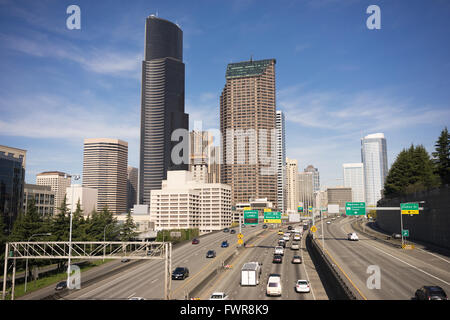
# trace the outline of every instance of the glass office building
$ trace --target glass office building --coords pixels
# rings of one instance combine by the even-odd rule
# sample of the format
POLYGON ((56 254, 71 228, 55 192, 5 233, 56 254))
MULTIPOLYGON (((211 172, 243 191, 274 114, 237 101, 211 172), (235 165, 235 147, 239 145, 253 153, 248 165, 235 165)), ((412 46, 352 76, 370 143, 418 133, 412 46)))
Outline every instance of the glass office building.
POLYGON ((21 210, 23 204, 25 177, 25 164, 26 150, 17 149, 0 145, 0 213, 1 217, 4 221, 7 232, 11 232, 13 224, 21 210))

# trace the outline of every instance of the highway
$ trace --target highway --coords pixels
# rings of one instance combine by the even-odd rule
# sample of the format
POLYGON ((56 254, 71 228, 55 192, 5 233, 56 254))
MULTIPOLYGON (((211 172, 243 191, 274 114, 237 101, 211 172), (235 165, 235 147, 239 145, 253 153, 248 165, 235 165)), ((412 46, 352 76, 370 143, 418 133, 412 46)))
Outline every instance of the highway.
MULTIPOLYGON (((377 300, 408 300, 413 298, 416 290, 424 285, 436 285, 441 287, 450 294, 450 261, 447 257, 421 250, 406 250, 394 247, 367 237, 357 232, 360 241, 347 241, 347 234, 354 231, 350 225, 355 217, 337 218, 329 224, 324 221, 324 241, 326 251, 337 266, 345 273, 344 277, 353 291, 357 292, 360 299, 377 300), (367 281, 372 274, 367 272, 368 266, 378 266, 380 270, 380 288, 369 289, 367 281)), ((322 247, 322 225, 317 223, 318 230, 315 234, 318 244, 322 247)))
MULTIPOLYGON (((254 246, 245 248, 246 252, 238 257, 233 263, 233 268, 220 275, 207 286, 200 296, 200 299, 208 299, 213 291, 224 292, 228 295, 230 300, 264 300, 268 299, 283 300, 314 300, 313 292, 307 293, 299 293, 295 292, 295 284, 297 279, 309 279, 304 264, 292 264, 291 261, 294 255, 304 256, 308 254, 305 248, 304 239, 302 239, 300 250, 291 251, 290 246, 292 242, 293 236, 290 237, 290 240, 286 246, 283 260, 281 264, 272 263, 274 248, 277 244, 278 240, 281 236, 277 234, 278 228, 272 229, 255 241, 254 246), (253 261, 262 262, 262 272, 259 285, 255 286, 240 286, 240 279, 241 269, 244 263, 253 261), (282 287, 282 297, 266 297, 266 290, 268 276, 272 273, 276 273, 281 275, 282 287)), ((288 230, 285 225, 282 230, 288 230)))
MULTIPOLYGON (((136 265, 120 273, 83 287, 83 279, 81 279, 81 289, 71 292, 63 298, 72 300, 79 299, 83 300, 98 299, 127 299, 131 297, 142 297, 146 299, 164 299, 164 260, 150 260, 136 265)), ((237 242, 237 234, 224 233, 220 231, 199 238, 201 243, 195 245, 190 242, 174 247, 172 253, 172 270, 179 266, 188 267, 190 272, 190 276, 184 280, 172 280, 171 299, 184 299, 186 284, 193 280, 194 278, 203 276, 208 269, 209 264, 215 259, 221 259, 233 250, 234 250, 237 242), (211 249, 216 251, 218 257, 211 259, 206 258, 206 252, 211 249), (230 246, 227 248, 221 248, 220 246, 223 240, 228 240, 230 246)), ((261 230, 261 226, 253 227, 247 227, 242 229, 245 238, 261 230)), ((238 232, 239 228, 234 228, 238 232)))

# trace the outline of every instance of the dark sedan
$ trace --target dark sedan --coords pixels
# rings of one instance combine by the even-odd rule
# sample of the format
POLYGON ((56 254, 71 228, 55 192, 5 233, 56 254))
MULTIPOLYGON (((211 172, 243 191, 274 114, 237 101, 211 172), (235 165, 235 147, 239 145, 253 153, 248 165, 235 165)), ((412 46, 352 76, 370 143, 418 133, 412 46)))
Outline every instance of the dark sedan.
POLYGON ((192 240, 192 244, 199 244, 199 239, 195 238, 192 240))
POLYGON ((447 300, 447 296, 445 292, 441 287, 437 286, 423 286, 415 292, 415 298, 418 300, 447 300))
POLYGON ((178 267, 173 271, 172 276, 172 280, 183 280, 187 277, 189 276, 189 272, 188 268, 184 267, 178 267))
POLYGON ((206 258, 215 258, 216 256, 216 252, 213 250, 209 250, 206 255, 206 258))
POLYGON ((66 281, 62 281, 60 282, 56 285, 55 290, 60 291, 58 290, 62 290, 66 288, 67 288, 67 283, 66 281))
POLYGON ((274 255, 273 259, 273 263, 282 263, 282 256, 280 255, 274 255))

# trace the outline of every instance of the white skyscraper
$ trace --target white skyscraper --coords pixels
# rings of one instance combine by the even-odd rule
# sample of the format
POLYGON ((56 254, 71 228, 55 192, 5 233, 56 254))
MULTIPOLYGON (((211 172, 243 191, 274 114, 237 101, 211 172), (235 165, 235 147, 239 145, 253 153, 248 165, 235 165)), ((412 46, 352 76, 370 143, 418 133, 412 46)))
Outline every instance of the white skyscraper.
POLYGON ((364 175, 364 168, 362 163, 347 163, 343 165, 343 171, 344 187, 350 187, 352 190, 352 202, 365 202, 364 175))
POLYGON ((286 197, 287 201, 286 202, 286 206, 288 211, 293 211, 297 212, 297 208, 299 200, 298 187, 298 162, 296 159, 292 159, 286 158, 286 197))
POLYGON ((387 155, 386 140, 383 133, 377 133, 368 135, 361 139, 361 156, 364 169, 365 193, 366 205, 372 206, 376 205, 378 200, 381 199, 385 181, 388 171, 387 155))
POLYGON ((286 196, 285 192, 286 182, 286 158, 285 135, 285 117, 283 111, 277 110, 276 114, 277 152, 277 168, 278 172, 277 183, 277 191, 278 199, 277 197, 278 206, 278 210, 284 213, 286 210, 286 196))

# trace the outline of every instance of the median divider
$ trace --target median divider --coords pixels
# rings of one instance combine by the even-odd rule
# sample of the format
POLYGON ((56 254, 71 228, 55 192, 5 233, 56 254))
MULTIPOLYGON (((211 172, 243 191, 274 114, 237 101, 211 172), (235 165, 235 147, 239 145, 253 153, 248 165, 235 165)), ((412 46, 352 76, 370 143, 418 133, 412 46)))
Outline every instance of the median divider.
MULTIPOLYGON (((378 232, 374 231, 371 230, 370 227, 366 226, 364 231, 361 225, 361 220, 356 220, 358 221, 354 221, 351 225, 353 229, 358 231, 358 232, 363 234, 373 239, 384 243, 394 247, 397 248, 401 248, 401 243, 396 243, 399 241, 391 240, 391 241, 382 238, 382 234, 378 232)), ((385 237, 391 237, 385 235, 385 237)))
POLYGON ((350 288, 344 280, 345 275, 341 274, 341 270, 337 269, 336 266, 322 250, 322 249, 312 237, 311 233, 308 231, 306 238, 306 248, 313 262, 327 294, 330 300, 358 300, 357 296, 350 288))
MULTIPOLYGON (((240 247, 236 247, 231 251, 226 256, 212 264, 209 271, 205 272, 205 276, 200 277, 191 283, 184 289, 185 295, 185 299, 189 299, 195 297, 199 294, 204 287, 219 274, 227 270, 227 268, 225 268, 229 263, 246 248, 242 246, 240 247)), ((261 234, 266 231, 266 229, 262 229, 249 237, 245 242, 249 242, 261 234)))

